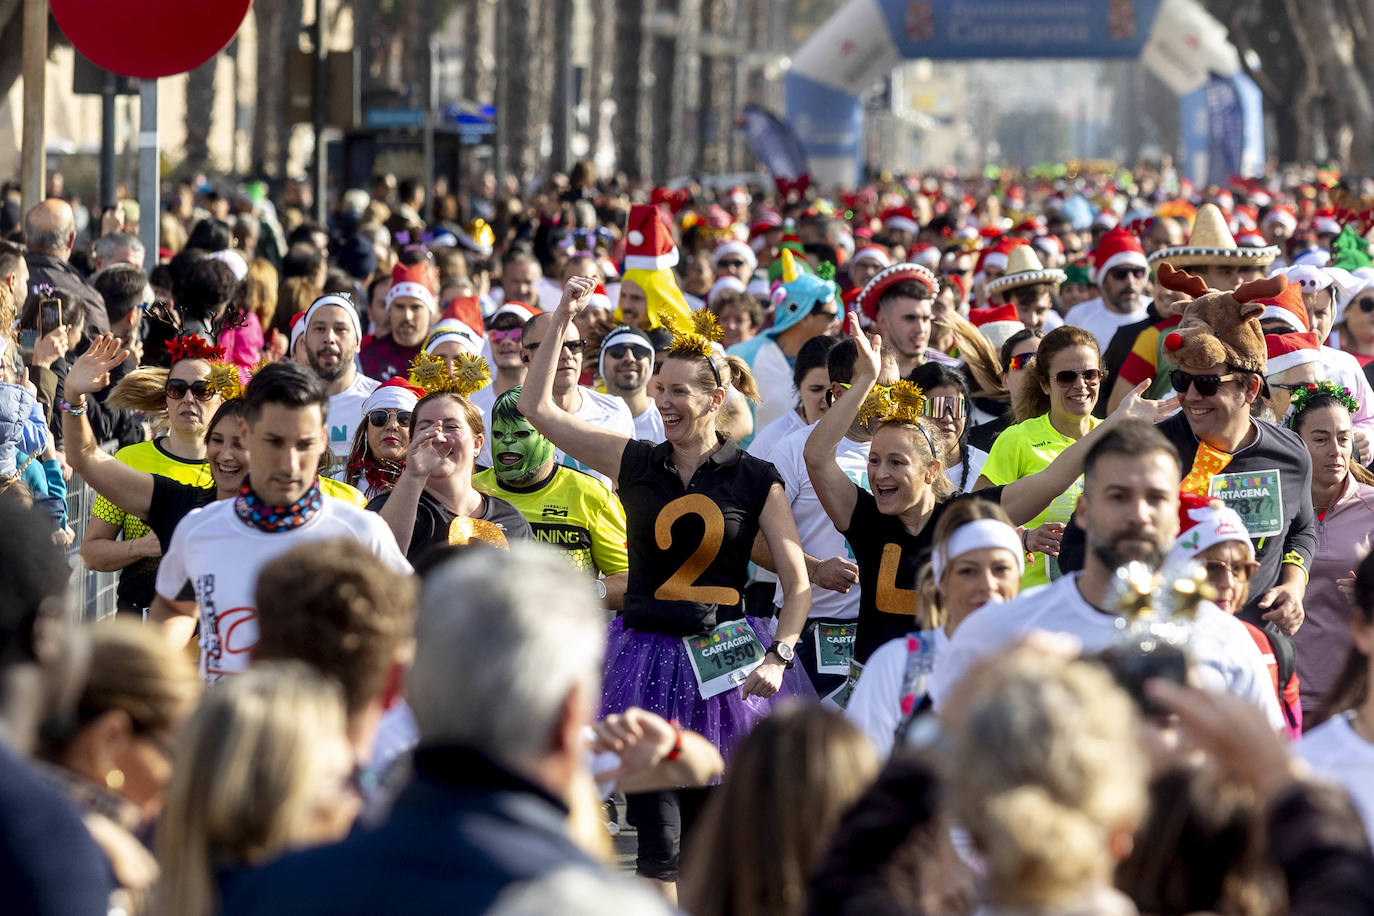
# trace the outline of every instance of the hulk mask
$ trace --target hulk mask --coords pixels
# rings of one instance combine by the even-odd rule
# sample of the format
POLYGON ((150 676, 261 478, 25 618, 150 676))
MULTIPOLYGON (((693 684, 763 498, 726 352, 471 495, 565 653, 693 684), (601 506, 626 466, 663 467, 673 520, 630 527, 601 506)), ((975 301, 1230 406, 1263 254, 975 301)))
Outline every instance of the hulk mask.
POLYGON ((522 386, 516 386, 497 397, 492 408, 491 421, 491 450, 494 473, 503 484, 514 486, 525 486, 533 481, 542 467, 554 457, 554 444, 536 430, 516 408, 522 386))

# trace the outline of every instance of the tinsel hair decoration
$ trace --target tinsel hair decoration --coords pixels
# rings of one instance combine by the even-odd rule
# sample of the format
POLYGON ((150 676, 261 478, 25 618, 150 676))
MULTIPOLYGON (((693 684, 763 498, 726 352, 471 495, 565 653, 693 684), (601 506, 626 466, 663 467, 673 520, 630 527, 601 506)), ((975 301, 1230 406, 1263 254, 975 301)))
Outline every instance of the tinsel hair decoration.
POLYGON ((220 362, 212 363, 210 371, 206 378, 206 382, 225 402, 243 397, 245 387, 238 369, 233 365, 220 362))
POLYGON ((707 309, 700 309, 692 312, 692 323, 690 327, 684 326, 682 322, 670 322, 670 328, 674 335, 670 349, 670 354, 678 356, 690 355, 709 359, 712 353, 711 344, 720 341, 724 335, 715 315, 707 309))
POLYGON ((920 387, 903 378, 891 386, 875 385, 859 409, 858 419, 869 424, 894 422, 917 425, 927 398, 920 387))
POLYGON ((176 337, 167 344, 167 351, 172 365, 186 359, 200 359, 212 362, 222 361, 225 355, 225 347, 213 346, 200 337, 192 335, 176 337))
POLYGON ((446 359, 422 352, 416 356, 412 362, 409 374, 410 382, 425 391, 426 395, 441 392, 455 393, 466 399, 489 383, 491 377, 489 367, 485 359, 479 356, 460 354, 453 358, 452 367, 446 359))
POLYGON ((1288 425, 1291 427, 1299 414, 1304 411, 1313 399, 1324 396, 1331 397, 1353 414, 1359 410, 1360 405, 1348 388, 1325 380, 1309 384, 1292 392, 1288 425))

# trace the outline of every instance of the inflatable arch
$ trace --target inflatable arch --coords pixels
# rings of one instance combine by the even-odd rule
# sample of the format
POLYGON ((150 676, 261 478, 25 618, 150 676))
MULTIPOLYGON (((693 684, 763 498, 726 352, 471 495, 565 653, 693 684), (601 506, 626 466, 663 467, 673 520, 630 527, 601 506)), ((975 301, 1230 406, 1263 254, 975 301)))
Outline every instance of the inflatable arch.
POLYGON ((1257 175, 1264 162, 1262 106, 1259 89, 1241 70, 1237 50, 1228 42, 1226 29, 1193 0, 850 0, 795 52, 785 85, 787 117, 806 151, 814 184, 852 186, 859 182, 862 109, 858 96, 904 60, 925 58, 937 60, 1060 58, 1139 58, 1179 97, 1184 154, 1182 171, 1197 184, 1215 182, 1232 174, 1257 175))

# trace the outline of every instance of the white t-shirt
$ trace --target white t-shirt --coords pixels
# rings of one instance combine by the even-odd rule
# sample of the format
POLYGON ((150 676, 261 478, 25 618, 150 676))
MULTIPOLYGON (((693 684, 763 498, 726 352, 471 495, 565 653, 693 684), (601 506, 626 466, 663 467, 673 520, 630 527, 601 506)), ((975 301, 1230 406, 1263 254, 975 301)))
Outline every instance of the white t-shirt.
MULTIPOLYGON (((983 608, 961 623, 945 652, 938 657, 930 681, 930 694, 937 712, 962 674, 978 659, 1003 647, 1035 629, 1075 636, 1085 654, 1106 649, 1118 640, 1117 617, 1096 610, 1083 599, 1078 588, 1078 573, 1023 592, 1007 603, 983 608)), ((1195 620, 1189 624, 1188 650, 1206 688, 1225 691, 1250 699, 1263 709, 1276 730, 1286 724, 1279 707, 1268 668, 1244 625, 1209 602, 1202 602, 1195 620)))
POLYGON ((1148 315, 1148 306, 1151 301, 1148 297, 1140 297, 1141 307, 1129 313, 1120 313, 1107 307, 1100 296, 1079 304, 1070 309, 1064 317, 1064 324, 1079 327, 1090 332, 1097 340, 1101 351, 1105 352, 1117 330, 1124 325, 1144 320, 1148 315))
POLYGON ((351 450, 354 437, 363 420, 362 405, 381 383, 355 371, 353 381, 349 387, 338 393, 330 396, 327 423, 330 447, 334 459, 331 463, 330 476, 342 479, 343 467, 351 450))
MULTIPOLYGON (((763 458, 773 463, 784 483, 785 491, 799 531, 801 545, 805 553, 822 560, 837 556, 855 559, 848 543, 823 508, 807 472, 802 452, 815 424, 796 431, 783 439, 763 458)), ((817 587, 812 589, 812 602, 809 618, 857 620, 861 586, 856 582, 845 594, 817 587)), ((847 437, 841 440, 836 451, 836 461, 846 477, 864 489, 869 489, 868 472, 869 443, 855 441, 847 437)), ((781 606, 782 594, 780 585, 775 595, 775 603, 781 606)))
POLYGON ((759 393, 759 402, 754 405, 754 430, 763 430, 796 406, 796 395, 793 380, 793 367, 780 347, 771 338, 756 350, 750 369, 759 393))
POLYGON ((1350 719, 1353 713, 1348 713, 1330 719, 1305 734, 1293 749, 1295 755, 1308 763, 1319 777, 1344 788, 1351 797, 1365 825, 1370 841, 1374 845, 1374 745, 1359 736, 1352 727, 1350 719))
MULTIPOLYGON (((895 731, 901 720, 901 695, 909 653, 906 637, 900 637, 883 644, 871 654, 853 690, 845 710, 845 716, 865 734, 882 757, 890 756, 893 748, 895 731)), ((942 628, 935 631, 934 652, 937 659, 949 644, 950 639, 942 628)))
POLYGON ((966 493, 971 492, 981 473, 982 468, 988 457, 988 453, 966 444, 965 448, 968 460, 968 474, 964 475, 964 466, 962 462, 947 469, 944 474, 953 486, 956 493, 966 493), (964 481, 964 487, 959 486, 964 481))
POLYGON ((157 572, 156 592, 165 598, 174 600, 188 581, 193 586, 200 611, 200 672, 208 682, 246 670, 258 638, 254 591, 259 570, 268 562, 299 544, 329 539, 352 538, 365 544, 389 567, 409 574, 411 567, 399 549, 391 531, 379 515, 338 499, 324 498, 320 512, 299 528, 278 532, 266 532, 245 524, 235 513, 235 499, 220 500, 191 512, 178 524, 157 572))
POLYGON ((756 432, 747 449, 750 454, 770 461, 769 455, 779 442, 792 433, 808 426, 795 409, 787 412, 772 423, 756 432))
MULTIPOLYGON (((585 423, 605 429, 631 439, 637 438, 635 421, 627 405, 621 398, 593 390, 585 386, 579 386, 581 405, 574 415, 585 423)), ((577 461, 561 451, 556 450, 556 460, 565 465, 588 473, 600 480, 613 490, 616 486, 615 482, 577 461)))
POLYGON ((661 415, 656 404, 651 402, 649 407, 639 415, 633 417, 636 438, 657 443, 665 442, 665 431, 661 415))

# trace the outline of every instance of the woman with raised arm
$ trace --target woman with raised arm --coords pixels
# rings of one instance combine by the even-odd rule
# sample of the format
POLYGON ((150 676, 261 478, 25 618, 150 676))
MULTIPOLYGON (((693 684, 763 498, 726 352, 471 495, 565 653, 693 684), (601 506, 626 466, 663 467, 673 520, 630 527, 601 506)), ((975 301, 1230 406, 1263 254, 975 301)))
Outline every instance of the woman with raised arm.
MULTIPOLYGON (((708 737, 726 757, 769 707, 764 701, 779 692, 810 606, 810 591, 797 531, 780 479, 772 465, 746 454, 717 428, 729 385, 752 399, 754 384, 741 360, 711 355, 710 342, 718 330, 710 313, 700 313, 699 333, 679 327, 672 346, 651 386, 664 422, 665 443, 636 441, 584 423, 556 406, 551 395, 557 346, 541 346, 533 355, 518 407, 531 423, 568 455, 615 481, 627 514, 629 577, 622 614, 611 623, 604 674, 603 715, 638 705, 708 737), (745 617, 742 599, 752 547, 759 532, 767 542, 785 595, 775 633, 768 622, 745 617)), ((629 811, 639 831, 638 873, 675 887, 682 824, 701 803, 685 791, 630 797, 629 811)), ((544 340, 560 341, 595 289, 591 280, 570 278, 544 340)))
MULTIPOLYGON (((909 382, 874 391, 881 360, 881 337, 869 342, 854 320, 851 332, 859 351, 850 388, 838 398, 813 429, 803 450, 807 471, 820 503, 852 548, 860 573, 861 594, 854 660, 861 667, 876 648, 909 632, 917 609, 917 578, 930 556, 935 530, 954 488, 943 472, 945 457, 940 431, 923 415, 925 394, 909 382), (835 461, 836 448, 862 409, 872 422, 873 434, 868 460, 869 491, 853 483, 835 461)), ((1158 420, 1174 403, 1140 400, 1141 384, 1117 411, 1041 470, 1001 486, 978 488, 972 495, 1000 503, 1013 524, 1025 524, 1071 486, 1081 472, 1082 460, 1098 434, 1124 419, 1158 420)))
MULTIPOLYGON (((100 449, 86 415, 87 398, 108 386, 111 372, 129 355, 118 339, 103 333, 94 340, 88 350, 77 359, 68 372, 62 421, 67 460, 74 470, 117 510, 145 522, 159 555, 167 547, 176 524, 190 511, 218 499, 230 498, 238 492, 247 470, 247 458, 239 427, 243 401, 232 398, 222 401, 204 432, 204 447, 213 487, 202 487, 132 467, 100 449)), ((230 388, 239 380, 233 367, 211 365, 206 380, 216 398, 233 392, 215 385, 227 379, 226 372, 234 373, 230 388)))

